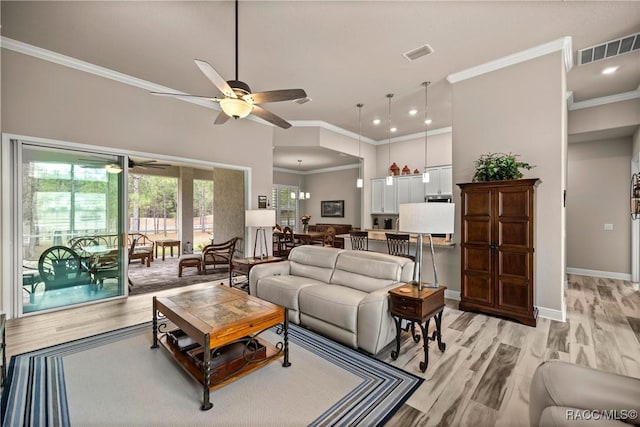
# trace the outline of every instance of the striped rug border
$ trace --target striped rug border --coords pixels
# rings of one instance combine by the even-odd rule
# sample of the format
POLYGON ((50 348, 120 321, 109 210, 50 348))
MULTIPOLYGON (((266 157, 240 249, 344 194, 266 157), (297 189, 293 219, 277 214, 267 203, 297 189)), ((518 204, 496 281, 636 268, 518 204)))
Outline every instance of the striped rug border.
MULTIPOLYGON (((53 425, 65 427, 70 425, 65 383, 63 358, 69 355, 146 333, 151 332, 151 321, 141 324, 124 328, 13 356, 10 363, 2 394, 1 407, 3 426, 26 426, 53 425)), ((293 324, 289 324, 289 341, 361 378, 361 382, 309 425, 313 426, 365 426, 384 425, 423 382, 422 378, 293 324)))

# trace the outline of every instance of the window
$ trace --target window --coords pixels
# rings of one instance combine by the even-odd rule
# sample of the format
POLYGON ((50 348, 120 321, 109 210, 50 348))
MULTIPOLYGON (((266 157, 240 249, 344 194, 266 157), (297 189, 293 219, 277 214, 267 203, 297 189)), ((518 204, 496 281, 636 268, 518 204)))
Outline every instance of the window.
POLYGON ((166 177, 138 174, 130 174, 128 182, 129 200, 129 231, 144 233, 152 240, 159 238, 177 238, 177 202, 178 182, 177 178, 166 177))
POLYGON ((292 193, 297 195, 298 188, 294 186, 280 185, 275 185, 272 190, 272 197, 271 204, 276 212, 276 223, 283 227, 288 226, 292 228, 296 227, 298 215, 297 212, 297 200, 292 197, 292 193))
POLYGON ((193 236, 194 240, 193 245, 194 250, 202 250, 206 245, 211 243, 213 236, 213 204, 214 184, 212 180, 204 180, 194 179, 193 184, 193 236))

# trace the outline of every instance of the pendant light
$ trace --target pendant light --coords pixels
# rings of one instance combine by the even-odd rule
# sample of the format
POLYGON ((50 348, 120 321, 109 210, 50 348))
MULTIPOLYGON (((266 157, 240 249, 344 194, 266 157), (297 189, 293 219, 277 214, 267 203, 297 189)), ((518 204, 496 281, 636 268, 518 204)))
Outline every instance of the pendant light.
POLYGON ((431 82, 427 81, 422 83, 425 89, 425 96, 424 119, 424 125, 425 129, 424 138, 424 171, 422 175, 422 183, 430 183, 430 176, 427 170, 427 128, 428 112, 427 108, 428 102, 427 104, 428 96, 427 97, 429 83, 431 82))
MULTIPOLYGON (((391 150, 391 99, 394 95, 390 93, 385 96, 389 99, 388 103, 389 107, 388 108, 388 159, 390 165, 391 163, 391 156, 390 158, 391 150)), ((389 174, 386 178, 386 185, 389 186, 393 185, 393 177, 391 174, 391 170, 389 170, 389 174)))
POLYGON ((356 183, 356 188, 363 188, 362 169, 361 146, 362 125, 361 114, 361 110, 364 104, 360 103, 357 105, 359 112, 358 111, 359 123, 358 148, 358 162, 359 160, 358 177, 356 183))
MULTIPOLYGON (((301 164, 302 160, 298 160, 298 172, 299 170, 298 185, 299 192, 298 199, 301 200, 310 199, 310 193, 308 192, 305 193, 302 189, 300 183, 301 168, 301 164)), ((295 193, 292 192, 292 195, 294 199, 295 197, 295 193)))

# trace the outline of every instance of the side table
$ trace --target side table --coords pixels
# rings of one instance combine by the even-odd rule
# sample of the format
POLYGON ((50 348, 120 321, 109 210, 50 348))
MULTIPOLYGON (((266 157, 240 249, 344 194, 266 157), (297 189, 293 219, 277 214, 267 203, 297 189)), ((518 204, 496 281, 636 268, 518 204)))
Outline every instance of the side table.
POLYGON ((173 248, 176 247, 177 249, 177 255, 180 255, 180 240, 172 239, 159 239, 155 241, 155 258, 158 259, 158 248, 161 247, 162 249, 162 261, 165 261, 165 249, 170 247, 171 257, 173 257, 173 248))
POLYGON ((286 258, 270 256, 268 256, 261 259, 252 257, 244 258, 233 258, 231 261, 229 271, 229 286, 232 287, 234 274, 243 275, 247 276, 247 293, 249 294, 248 282, 250 270, 255 266, 260 264, 276 262, 282 261, 286 258))
POLYGON ((400 351, 400 337, 402 329, 406 332, 410 329, 414 342, 419 343, 420 335, 416 334, 415 326, 416 322, 420 327, 423 341, 424 359, 419 365, 422 372, 426 371, 428 364, 428 342, 437 340, 439 351, 444 352, 446 348, 446 344, 442 342, 441 331, 441 323, 444 306, 444 292, 446 287, 431 288, 425 287, 420 292, 416 286, 409 284, 405 284, 389 291, 390 297, 390 310, 396 326, 396 349, 391 352, 392 359, 396 361, 400 351), (428 331, 431 318, 435 318, 436 330, 428 337, 428 331), (409 321, 404 330, 401 326, 402 320, 409 321))

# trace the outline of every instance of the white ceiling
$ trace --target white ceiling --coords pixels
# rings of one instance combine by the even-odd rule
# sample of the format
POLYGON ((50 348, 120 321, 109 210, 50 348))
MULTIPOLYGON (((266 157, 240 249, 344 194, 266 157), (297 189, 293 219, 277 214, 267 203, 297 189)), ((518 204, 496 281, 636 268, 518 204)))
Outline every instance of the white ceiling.
MULTIPOLYGON (((388 107, 386 93, 393 93, 391 123, 399 129, 393 137, 424 131, 424 90, 420 83, 429 79, 429 116, 434 121, 428 128, 435 129, 451 126, 451 86, 446 80, 447 75, 567 36, 571 37, 575 63, 577 50, 640 31, 640 1, 583 2, 579 1, 462 2, 392 1, 241 1, 239 7, 239 77, 257 91, 291 88, 304 88, 312 101, 302 105, 291 102, 266 104, 268 109, 288 120, 318 120, 358 133, 357 103, 363 102, 363 135, 374 140, 388 139, 388 107), (434 48, 433 54, 409 63, 402 53, 427 43, 434 48), (410 108, 419 109, 416 117, 407 115, 410 108), (382 118, 382 125, 372 125, 373 118, 382 118)), ((218 92, 193 63, 194 58, 209 61, 225 79, 234 79, 234 3, 227 1, 187 2, 16 2, 2 1, 2 35, 188 93, 215 96, 218 92)), ((640 51, 572 69, 568 74, 567 87, 576 102, 636 90, 640 84, 640 51), (610 77, 599 74, 603 67, 619 64, 619 71, 610 77)), ((279 148, 274 152, 276 166, 297 169, 296 153, 279 148)), ((355 162, 353 158, 329 157, 323 167, 355 162)), ((158 98, 157 102, 182 102, 171 98, 158 98)))

